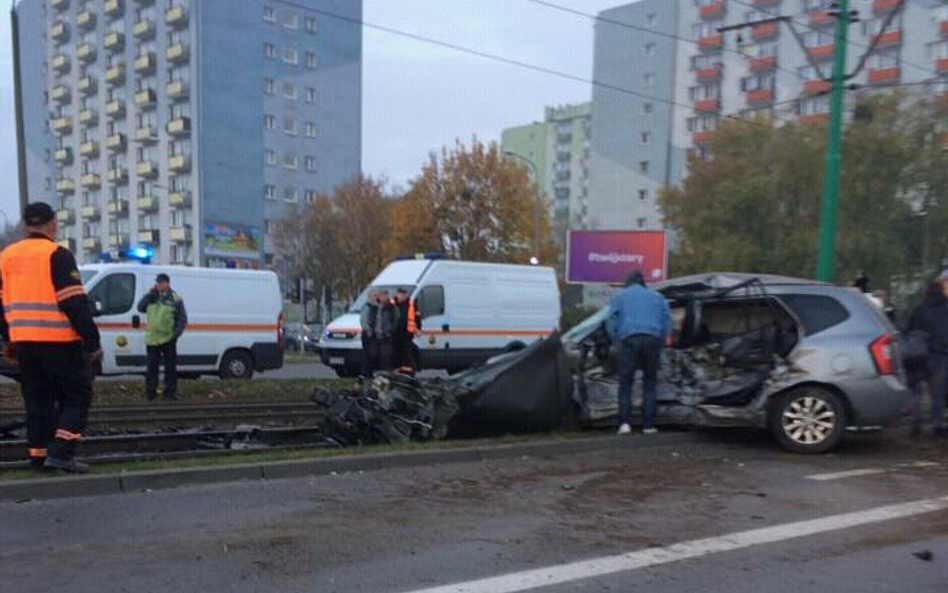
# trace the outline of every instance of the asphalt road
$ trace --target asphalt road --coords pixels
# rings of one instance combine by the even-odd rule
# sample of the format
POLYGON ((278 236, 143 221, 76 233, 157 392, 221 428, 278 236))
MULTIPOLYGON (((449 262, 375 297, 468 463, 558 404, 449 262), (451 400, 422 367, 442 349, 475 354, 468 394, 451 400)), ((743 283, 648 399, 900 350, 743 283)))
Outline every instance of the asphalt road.
POLYGON ((852 435, 835 454, 815 457, 786 454, 753 430, 681 433, 659 447, 641 447, 648 437, 632 436, 619 451, 546 458, 528 458, 257 483, 240 483, 47 502, 0 503, 0 588, 4 593, 62 589, 104 592, 380 592, 653 591, 696 592, 902 591, 942 593, 948 589, 948 441, 908 440, 902 427, 882 436, 852 435))

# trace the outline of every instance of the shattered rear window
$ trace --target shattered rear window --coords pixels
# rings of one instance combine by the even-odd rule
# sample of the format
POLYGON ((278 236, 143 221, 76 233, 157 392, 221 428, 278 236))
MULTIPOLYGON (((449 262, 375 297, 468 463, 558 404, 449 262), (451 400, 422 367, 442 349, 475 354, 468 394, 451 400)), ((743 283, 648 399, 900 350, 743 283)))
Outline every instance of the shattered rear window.
POLYGON ((832 297, 816 295, 791 294, 778 296, 795 314, 802 324, 804 331, 806 335, 813 335, 839 324, 848 319, 849 314, 845 307, 832 297))

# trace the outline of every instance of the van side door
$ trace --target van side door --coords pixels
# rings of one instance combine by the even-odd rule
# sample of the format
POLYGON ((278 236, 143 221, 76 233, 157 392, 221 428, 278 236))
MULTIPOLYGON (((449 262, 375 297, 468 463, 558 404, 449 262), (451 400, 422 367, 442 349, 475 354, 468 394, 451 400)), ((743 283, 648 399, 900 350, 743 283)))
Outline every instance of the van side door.
POLYGON ((445 292, 443 286, 431 284, 420 287, 415 295, 417 312, 421 319, 420 330, 414 339, 420 355, 420 368, 446 368, 447 360, 444 352, 450 345, 450 324, 445 315, 445 292))
POLYGON ((103 374, 137 373, 144 372, 147 361, 144 344, 144 315, 139 314, 136 309, 138 294, 136 276, 133 272, 115 272, 104 276, 89 292, 90 300, 95 303, 98 311, 96 322, 99 327, 103 352, 103 374))

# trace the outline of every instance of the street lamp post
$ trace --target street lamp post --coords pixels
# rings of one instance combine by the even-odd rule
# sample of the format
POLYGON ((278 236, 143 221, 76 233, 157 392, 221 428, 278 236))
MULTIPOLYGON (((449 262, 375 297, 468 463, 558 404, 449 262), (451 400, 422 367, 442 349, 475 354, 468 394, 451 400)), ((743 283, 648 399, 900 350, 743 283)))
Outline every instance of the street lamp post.
MULTIPOLYGON (((540 198, 537 191, 533 191, 534 229, 534 255, 531 259, 530 263, 535 265, 539 263, 541 249, 540 198)), ((531 182, 531 189, 534 190, 538 188, 539 179, 536 165, 529 159, 517 153, 505 149, 502 154, 513 159, 525 164, 528 168, 530 172, 531 182)))

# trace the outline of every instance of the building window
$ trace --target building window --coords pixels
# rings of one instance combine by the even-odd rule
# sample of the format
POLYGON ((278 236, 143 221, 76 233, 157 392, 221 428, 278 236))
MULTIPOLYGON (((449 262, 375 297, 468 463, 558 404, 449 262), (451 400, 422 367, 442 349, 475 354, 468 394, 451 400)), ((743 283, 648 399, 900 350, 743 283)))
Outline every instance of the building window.
POLYGON ((306 87, 305 94, 305 99, 306 103, 313 104, 316 102, 316 89, 313 87, 306 87))
POLYGON ((304 21, 305 30, 309 33, 317 33, 317 27, 315 19, 311 17, 306 17, 304 21))
POLYGON ((645 174, 649 174, 650 162, 646 160, 647 161, 640 161, 639 163, 639 167, 640 173, 645 174))
POLYGON ((306 190, 304 196, 305 202, 308 204, 312 204, 315 200, 317 193, 315 190, 306 190))
POLYGON ((305 156, 305 166, 307 171, 311 172, 316 171, 316 158, 313 156, 305 156))
POLYGON ((283 128, 284 132, 291 135, 297 135, 297 126, 296 119, 291 116, 286 116, 284 119, 284 123, 283 128))
POLYGON ((289 13, 286 18, 284 23, 284 27, 288 29, 294 30, 298 29, 298 16, 294 13, 289 13))
POLYGON ((647 43, 644 47, 644 52, 646 56, 653 56, 655 53, 656 44, 654 43, 647 43))
POLYGON ((643 144, 650 144, 651 142, 651 133, 648 131, 644 131, 646 132, 641 132, 640 137, 642 145, 643 144))
POLYGON ((297 99, 296 89, 295 85, 291 82, 284 82, 283 87, 283 96, 288 99, 295 100, 297 99))
POLYGON ((315 54, 311 52, 306 52, 306 66, 311 69, 315 69, 317 67, 316 58, 315 54))
POLYGON ((648 190, 646 189, 642 189, 638 190, 638 196, 639 200, 644 201, 648 199, 648 190))
POLYGON ((267 149, 265 152, 265 164, 269 166, 275 166, 277 163, 277 159, 275 151, 267 149))
POLYGON ((637 224, 638 228, 645 228, 647 221, 648 220, 644 217, 639 217, 637 220, 637 224))
POLYGON ((269 43, 264 43, 265 55, 266 59, 276 59, 277 55, 276 49, 274 45, 269 43))
POLYGON ((298 202, 297 188, 290 186, 286 186, 284 189, 284 200, 287 202, 298 202))
POLYGON ((653 103, 649 102, 647 102, 642 105, 642 113, 646 115, 651 114, 653 113, 654 109, 653 103))
POLYGON ((269 6, 264 6, 263 11, 263 20, 267 22, 276 23, 277 21, 277 17, 276 12, 274 8, 269 6))
POLYGON ((271 96, 275 94, 275 84, 273 79, 269 78, 264 78, 264 94, 271 96))
POLYGON ((648 25, 654 25, 657 23, 658 19, 658 14, 656 13, 648 13, 646 19, 648 25))
POLYGON ((316 138, 316 127, 314 122, 309 122, 309 121, 305 123, 305 133, 306 137, 312 138, 316 138))
POLYGON ((264 118, 265 125, 265 129, 272 130, 276 129, 275 116, 271 115, 265 115, 264 118))
POLYGON ((284 168, 292 170, 297 170, 297 157, 296 153, 292 152, 286 152, 284 158, 284 168))
POLYGON ((286 63, 295 65, 298 64, 298 53, 296 49, 290 48, 286 48, 283 53, 283 61, 286 63))
POLYGON ((276 199, 276 187, 272 185, 264 185, 264 195, 265 199, 272 199, 270 200, 276 199))
POLYGON ((644 73, 642 80, 644 86, 649 87, 653 86, 655 77, 653 73, 644 73))

